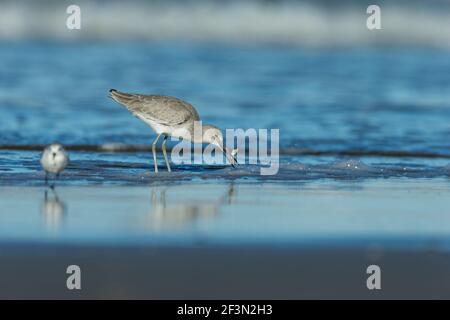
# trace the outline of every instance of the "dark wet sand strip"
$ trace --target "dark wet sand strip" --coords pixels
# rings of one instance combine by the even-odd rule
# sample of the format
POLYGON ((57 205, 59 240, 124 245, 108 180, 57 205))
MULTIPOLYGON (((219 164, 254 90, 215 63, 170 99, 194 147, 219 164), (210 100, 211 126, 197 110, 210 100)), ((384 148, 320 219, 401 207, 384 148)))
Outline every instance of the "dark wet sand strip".
POLYGON ((434 252, 386 251, 382 257, 375 259, 368 257, 364 250, 290 248, 286 249, 257 247, 193 247, 189 248, 140 246, 130 247, 39 246, 30 244, 0 246, 0 299, 45 299, 53 298, 72 299, 235 299, 311 299, 315 298, 336 299, 356 298, 361 299, 432 299, 450 299, 450 254, 434 252), (82 291, 70 291, 66 289, 66 267, 72 264, 80 265, 82 272, 82 291), (382 290, 368 290, 366 286, 366 267, 374 263, 382 267, 382 290))

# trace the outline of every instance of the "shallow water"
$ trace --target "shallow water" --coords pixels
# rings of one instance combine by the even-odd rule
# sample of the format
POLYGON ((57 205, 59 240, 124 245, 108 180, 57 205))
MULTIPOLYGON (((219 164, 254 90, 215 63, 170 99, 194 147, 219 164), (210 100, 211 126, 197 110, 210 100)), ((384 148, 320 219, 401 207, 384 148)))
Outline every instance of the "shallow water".
POLYGON ((280 128, 281 148, 323 151, 399 151, 449 156, 450 110, 450 61, 446 50, 403 48, 313 49, 248 45, 240 46, 213 44, 153 43, 149 44, 113 42, 99 43, 26 43, 5 43, 0 46, 0 111, 2 115, 2 131, 0 145, 25 145, 46 144, 54 140, 71 145, 98 145, 114 142, 129 144, 149 144, 153 136, 149 128, 107 97, 108 89, 113 88, 134 92, 167 94, 183 98, 196 106, 204 122, 216 124, 222 128, 280 128))
POLYGON ((448 250, 450 229, 448 210, 450 203, 448 179, 424 179, 411 181, 411 179, 391 179, 389 184, 381 180, 340 182, 332 181, 286 184, 260 184, 212 183, 202 182, 190 183, 188 188, 183 184, 168 184, 157 186, 133 187, 60 187, 53 191, 37 187, 0 187, 1 195, 0 238, 2 242, 87 243, 93 244, 172 245, 182 246, 205 245, 287 244, 294 245, 338 246, 342 245, 367 248, 378 245, 386 249, 398 247, 448 250))
POLYGON ((131 42, 79 42, 75 43, 37 42, 5 43, 0 46, 0 112, 2 116, 0 142, 0 237, 5 241, 48 241, 52 242, 192 244, 203 241, 207 244, 256 243, 326 244, 341 243, 353 246, 379 244, 391 247, 401 244, 417 248, 437 245, 447 248, 449 231, 445 222, 449 206, 450 146, 450 53, 443 49, 397 48, 304 48, 284 46, 154 42, 150 44, 131 42), (110 87, 132 92, 167 94, 183 98, 195 105, 204 121, 224 128, 280 128, 280 154, 278 175, 260 176, 260 165, 242 164, 235 169, 228 166, 188 165, 173 166, 172 174, 166 173, 161 157, 159 161, 161 173, 154 175, 149 145, 155 134, 149 128, 107 97, 110 87), (44 200, 44 176, 38 162, 42 145, 58 140, 68 147, 72 161, 56 183, 58 199, 47 189, 48 202, 44 200))
MULTIPOLYGON (((126 153, 70 152, 71 162, 55 183, 60 186, 114 185, 121 186, 167 184, 178 183, 192 181, 208 181, 212 183, 219 183, 223 181, 233 181, 238 183, 285 182, 293 182, 302 183, 317 180, 328 179, 338 181, 397 178, 401 177, 414 179, 437 178, 450 178, 450 167, 447 163, 447 159, 399 158, 383 157, 363 157, 356 160, 351 158, 341 157, 281 156, 279 163, 279 169, 277 175, 261 175, 261 168, 265 165, 255 165, 243 164, 233 168, 227 165, 172 165, 173 172, 167 173, 163 160, 159 159, 160 172, 155 175, 150 151, 146 152, 126 153)), ((44 174, 40 167, 39 161, 41 153, 37 151, 24 151, 10 150, 4 151, 0 157, 0 185, 9 186, 15 185, 28 186, 32 185, 39 186, 44 186, 44 174)))
MULTIPOLYGON (((51 42, 4 42, 0 49, 0 111, 2 116, 0 168, 2 184, 21 184, 28 179, 34 181, 36 174, 38 153, 22 151, 27 149, 40 150, 42 145, 57 140, 80 153, 72 153, 73 162, 69 168, 68 175, 72 181, 122 181, 137 180, 125 177, 148 169, 150 154, 145 152, 112 154, 101 153, 102 146, 120 143, 122 149, 132 151, 135 146, 148 146, 155 135, 150 128, 132 116, 123 108, 107 98, 107 89, 114 87, 125 91, 173 95, 186 99, 196 106, 204 122, 216 124, 222 128, 280 128, 280 175, 268 178, 278 180, 352 177, 356 178, 401 176, 414 177, 447 177, 450 152, 450 65, 447 51, 442 49, 398 48, 307 48, 260 45, 235 46, 231 44, 154 42, 150 44, 131 42, 114 42, 84 42, 69 43, 51 42)), ((225 168, 214 170, 190 166, 177 168, 177 173, 185 178, 189 176, 238 177, 255 176, 259 169, 251 166, 243 166, 238 171, 225 168)))

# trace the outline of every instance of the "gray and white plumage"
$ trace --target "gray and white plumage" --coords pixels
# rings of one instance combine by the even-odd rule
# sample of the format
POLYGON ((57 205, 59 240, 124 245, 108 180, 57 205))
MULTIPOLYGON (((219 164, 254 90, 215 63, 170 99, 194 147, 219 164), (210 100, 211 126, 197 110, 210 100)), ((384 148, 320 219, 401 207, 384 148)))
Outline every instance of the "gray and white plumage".
POLYGON ((152 147, 155 168, 155 172, 159 172, 156 164, 155 145, 161 135, 165 135, 162 147, 168 171, 171 171, 164 146, 168 136, 173 136, 197 143, 211 143, 219 147, 233 166, 236 164, 235 151, 229 150, 223 146, 223 136, 220 129, 212 125, 202 125, 202 136, 194 135, 194 123, 201 120, 196 110, 190 103, 174 97, 159 95, 153 95, 133 94, 121 92, 112 88, 109 92, 112 99, 124 106, 135 116, 153 128, 158 135, 153 142, 152 147))
POLYGON ((144 121, 151 121, 170 126, 174 126, 181 125, 191 120, 200 120, 198 113, 192 105, 180 99, 174 97, 158 95, 152 95, 130 94, 120 92, 112 89, 111 96, 114 100, 126 106, 129 111, 144 121))
POLYGON ((43 168, 46 173, 51 173, 58 174, 64 170, 67 165, 69 161, 69 157, 63 146, 59 143, 53 143, 45 148, 43 152, 41 157, 40 162, 43 168))

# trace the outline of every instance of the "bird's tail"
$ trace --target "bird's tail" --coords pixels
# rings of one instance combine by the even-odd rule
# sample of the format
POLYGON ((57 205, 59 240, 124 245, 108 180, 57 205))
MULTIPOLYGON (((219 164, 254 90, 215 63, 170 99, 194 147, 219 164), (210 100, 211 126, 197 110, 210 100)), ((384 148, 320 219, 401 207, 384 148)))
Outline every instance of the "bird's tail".
POLYGON ((109 92, 109 97, 121 104, 126 105, 132 101, 136 99, 135 95, 121 92, 116 90, 117 89, 110 89, 109 92))

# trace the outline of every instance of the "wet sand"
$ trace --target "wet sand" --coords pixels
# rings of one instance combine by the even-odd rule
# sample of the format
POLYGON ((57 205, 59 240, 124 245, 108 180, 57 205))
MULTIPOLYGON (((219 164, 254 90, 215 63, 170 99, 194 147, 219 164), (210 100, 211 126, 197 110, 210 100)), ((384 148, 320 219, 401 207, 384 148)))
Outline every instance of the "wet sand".
POLYGON ((448 213, 450 203, 448 179, 371 179, 360 181, 343 181, 323 180, 305 183, 264 184, 223 182, 195 182, 146 186, 113 186, 57 187, 55 193, 42 187, 0 187, 0 298, 111 298, 180 299, 270 298, 279 299, 316 298, 450 298, 450 217, 448 213), (80 265, 82 272, 82 291, 66 290, 66 267, 72 264, 80 265), (382 290, 376 291, 366 289, 366 267, 372 264, 379 265, 382 271, 382 290))
POLYGON ((238 247, 223 246, 213 247, 201 245, 187 248, 150 246, 115 247, 107 246, 63 246, 22 244, 1 246, 0 270, 2 275, 0 279, 0 299, 22 298, 29 299, 76 299, 80 298, 95 299, 278 299, 379 299, 383 298, 394 299, 446 299, 450 298, 450 254, 441 252, 389 250, 374 258, 366 249, 289 247, 285 248, 252 246, 238 247), (81 291, 66 290, 66 266, 77 263, 81 267, 81 291), (367 290, 366 285, 366 267, 375 263, 382 269, 381 290, 367 290))

